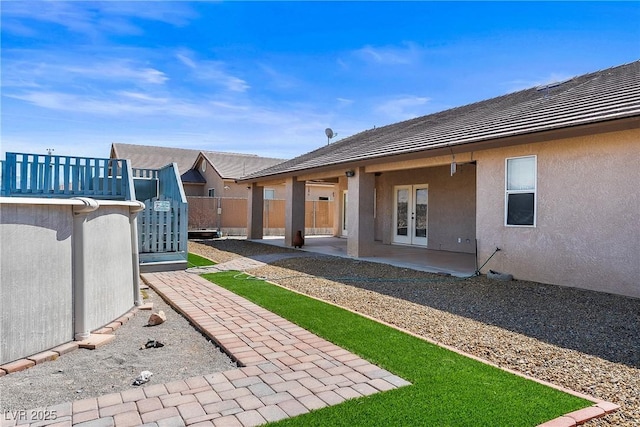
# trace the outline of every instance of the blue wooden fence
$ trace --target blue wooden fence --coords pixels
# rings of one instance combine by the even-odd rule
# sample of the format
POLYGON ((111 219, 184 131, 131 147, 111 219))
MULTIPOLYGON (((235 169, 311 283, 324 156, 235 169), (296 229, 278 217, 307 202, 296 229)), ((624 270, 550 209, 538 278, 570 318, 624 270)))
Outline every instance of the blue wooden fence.
POLYGON ((138 239, 141 265, 147 262, 176 261, 187 261, 187 251, 188 207, 177 166, 175 162, 160 169, 132 169, 129 160, 31 154, 9 152, 1 163, 0 174, 0 195, 6 197, 36 197, 59 198, 84 197, 113 200, 139 200, 145 202, 145 208, 138 216, 138 239))
POLYGON ((135 191, 144 199, 145 208, 138 216, 138 232, 140 259, 141 265, 148 263, 170 261, 186 261, 188 250, 187 246, 188 232, 188 207, 177 165, 174 163, 159 169, 133 169, 135 191))
POLYGON ((125 200, 135 200, 135 191, 133 186, 131 165, 128 160, 47 155, 8 152, 2 164, 0 179, 1 195, 7 197, 75 197, 82 196, 100 199, 125 200))
POLYGON ((188 219, 186 203, 161 197, 156 197, 144 201, 146 208, 138 215, 138 227, 139 249, 140 253, 151 253, 186 252, 186 235, 187 231, 185 226, 188 219))

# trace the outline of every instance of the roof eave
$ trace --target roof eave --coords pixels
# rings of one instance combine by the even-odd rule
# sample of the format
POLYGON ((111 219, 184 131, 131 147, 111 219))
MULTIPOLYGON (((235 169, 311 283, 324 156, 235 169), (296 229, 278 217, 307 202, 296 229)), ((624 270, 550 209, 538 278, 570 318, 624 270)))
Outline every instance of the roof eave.
POLYGON ((302 168, 253 177, 241 178, 235 181, 239 183, 245 183, 271 181, 304 174, 326 172, 331 170, 363 166, 390 161, 400 161, 410 158, 414 158, 418 152, 425 157, 434 157, 454 153, 462 153, 532 143, 583 136, 591 134, 636 129, 640 128, 640 116, 637 112, 635 115, 623 117, 614 117, 605 121, 600 120, 560 127, 553 129, 534 130, 522 133, 506 134, 499 137, 481 138, 462 143, 446 144, 390 155, 381 155, 359 160, 349 160, 316 167, 302 168))

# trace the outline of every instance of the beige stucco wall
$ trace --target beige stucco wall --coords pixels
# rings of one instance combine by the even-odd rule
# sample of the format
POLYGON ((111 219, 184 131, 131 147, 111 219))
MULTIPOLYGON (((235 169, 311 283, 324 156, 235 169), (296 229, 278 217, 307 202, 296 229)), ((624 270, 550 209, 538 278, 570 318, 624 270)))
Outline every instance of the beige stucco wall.
POLYGON ((183 181, 183 188, 186 196, 202 196, 204 185, 200 184, 192 184, 184 183, 183 181))
POLYGON ((306 187, 306 200, 310 201, 315 200, 319 200, 320 197, 325 197, 329 200, 335 200, 336 196, 336 185, 326 185, 308 184, 306 187))
POLYGON ((502 248, 482 271, 490 269, 513 274, 516 278, 640 297, 640 129, 625 131, 489 150, 473 153, 477 163, 477 233, 480 264, 498 247, 502 248), (537 227, 508 227, 504 226, 505 186, 505 158, 509 157, 537 155, 537 227))
POLYGON ((432 249, 458 252, 475 253, 475 225, 475 188, 476 178, 475 171, 476 167, 472 164, 460 164, 455 174, 451 177, 450 166, 441 166, 393 172, 385 172, 376 178, 376 211, 375 238, 387 244, 392 242, 394 227, 393 221, 394 199, 394 186, 401 185, 428 184, 428 248, 432 249), (459 237, 462 243, 457 243, 459 237))

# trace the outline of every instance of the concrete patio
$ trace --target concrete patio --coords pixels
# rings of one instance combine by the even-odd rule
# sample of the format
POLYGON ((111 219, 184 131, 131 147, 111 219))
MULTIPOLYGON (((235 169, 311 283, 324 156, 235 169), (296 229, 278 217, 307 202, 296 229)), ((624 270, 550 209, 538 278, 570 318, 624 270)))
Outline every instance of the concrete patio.
MULTIPOLYGON (((416 246, 388 245, 375 241, 373 248, 373 256, 359 258, 360 260, 386 264, 404 268, 435 273, 449 274, 456 277, 467 277, 475 274, 476 268, 476 259, 475 254, 434 250, 416 246)), ((350 258, 347 254, 347 239, 333 236, 306 236, 305 244, 301 250, 309 252, 341 257, 350 258)), ((272 237, 267 236, 263 239, 250 241, 282 247, 286 247, 283 237, 272 237)))

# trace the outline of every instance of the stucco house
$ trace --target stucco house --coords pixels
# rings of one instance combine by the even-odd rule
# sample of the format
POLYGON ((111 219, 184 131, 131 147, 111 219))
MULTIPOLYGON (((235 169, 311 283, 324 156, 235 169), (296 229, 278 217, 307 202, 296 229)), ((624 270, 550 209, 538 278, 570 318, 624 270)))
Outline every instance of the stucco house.
POLYGON ((247 197, 246 185, 237 184, 236 180, 247 175, 282 162, 284 159, 261 157, 257 155, 166 147, 113 143, 111 147, 111 158, 121 158, 130 159, 134 168, 158 168, 175 161, 180 172, 186 196, 208 196, 247 197))
POLYGON ((478 260, 484 261, 500 248, 481 272, 491 269, 512 274, 515 278, 640 297, 640 62, 635 62, 560 81, 362 132, 240 179, 251 188, 248 210, 248 238, 262 239, 261 209, 264 186, 285 184, 287 203, 285 243, 290 245, 296 230, 303 230, 305 183, 309 181, 332 183, 339 194, 334 235, 346 235, 348 256, 367 257, 375 240, 384 244, 409 245, 444 251, 475 253, 478 260))
MULTIPOLYGON (((248 197, 247 184, 237 182, 244 177, 285 161, 284 159, 265 157, 249 154, 129 144, 113 143, 111 147, 110 158, 119 158, 131 160, 132 167, 138 169, 155 169, 176 162, 189 206, 189 230, 216 229, 228 234, 237 235, 246 235, 246 201, 248 197)), ((265 225, 265 229, 268 234, 282 234, 284 220, 284 210, 285 186, 281 184, 263 187, 263 199, 274 201, 264 209, 264 215, 270 223, 265 225)), ((312 208, 324 213, 328 206, 318 206, 318 202, 332 202, 336 196, 334 186, 326 183, 309 181, 305 188, 305 197, 312 208)), ((314 224, 310 220, 307 228, 308 232, 322 234, 333 221, 333 217, 327 217, 323 224, 314 224)))

